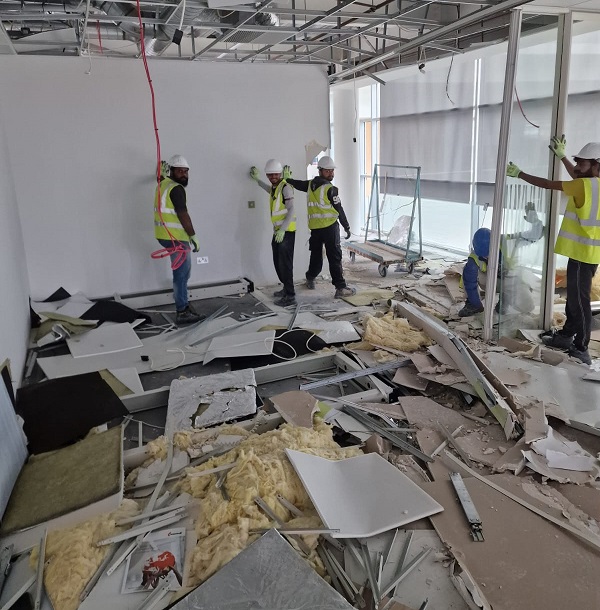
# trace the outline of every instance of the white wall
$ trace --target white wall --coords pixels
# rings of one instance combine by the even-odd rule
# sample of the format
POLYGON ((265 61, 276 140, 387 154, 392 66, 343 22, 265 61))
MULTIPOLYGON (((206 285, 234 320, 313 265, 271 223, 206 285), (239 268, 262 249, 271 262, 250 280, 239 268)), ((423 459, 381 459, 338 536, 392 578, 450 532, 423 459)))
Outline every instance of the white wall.
POLYGON ((17 385, 22 377, 28 341, 29 323, 28 283, 26 257, 15 193, 2 119, 0 115, 0 363, 10 358, 13 384, 17 385))
MULTIPOLYGON (((29 279, 33 297, 45 297, 61 285, 71 291, 81 290, 91 297, 165 288, 172 284, 168 262, 151 260, 150 253, 159 247, 153 236, 153 179, 155 151, 149 91, 141 60, 95 58, 89 76, 87 59, 50 57, 0 58, 2 81, 0 100, 28 256, 29 279)), ((294 168, 296 177, 302 177, 305 165, 304 145, 312 140, 329 143, 327 78, 319 67, 158 61, 149 61, 157 102, 157 113, 163 160, 175 153, 183 154, 191 164, 188 205, 201 245, 200 255, 209 256, 209 265, 193 265, 191 283, 202 283, 245 276, 260 284, 276 280, 272 263, 267 195, 246 176, 251 164, 262 168, 268 157, 277 157, 294 168), (248 209, 247 200, 257 200, 256 209, 248 209)), ((299 192, 296 273, 302 277, 308 261, 305 195, 299 192)))

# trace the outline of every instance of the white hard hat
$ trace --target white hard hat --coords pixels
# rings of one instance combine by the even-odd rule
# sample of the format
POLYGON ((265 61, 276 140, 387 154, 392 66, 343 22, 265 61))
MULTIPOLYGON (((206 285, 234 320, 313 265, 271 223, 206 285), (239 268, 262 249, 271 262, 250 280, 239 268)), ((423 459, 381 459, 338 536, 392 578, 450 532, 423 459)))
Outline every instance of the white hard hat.
POLYGON ((283 171, 282 163, 275 159, 269 159, 265 166, 265 174, 281 174, 283 171))
POLYGON ((185 158, 181 155, 174 155, 169 159, 168 163, 171 168, 185 168, 189 169, 189 165, 185 158))
POLYGON ((588 160, 600 160, 600 142, 590 142, 584 146, 578 154, 573 156, 576 160, 578 158, 588 160))
POLYGON ((335 167, 336 167, 332 158, 328 156, 324 156, 319 159, 318 164, 318 168, 322 169, 331 170, 335 169, 335 167))

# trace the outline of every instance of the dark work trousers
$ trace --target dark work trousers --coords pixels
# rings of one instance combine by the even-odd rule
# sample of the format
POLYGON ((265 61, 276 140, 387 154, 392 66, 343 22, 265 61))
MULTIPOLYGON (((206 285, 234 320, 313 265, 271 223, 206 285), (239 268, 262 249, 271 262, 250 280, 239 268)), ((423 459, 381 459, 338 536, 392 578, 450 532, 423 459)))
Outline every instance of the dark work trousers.
POLYGON ((295 232, 290 231, 286 231, 283 239, 281 243, 277 243, 273 237, 272 242, 273 262, 278 277, 283 286, 286 295, 293 296, 295 295, 293 276, 293 262, 295 242, 295 232))
POLYGON ((309 268, 306 274, 307 279, 314 279, 320 274, 323 264, 323 246, 325 246, 326 255, 329 263, 329 267, 332 283, 338 290, 347 286, 343 276, 342 263, 342 251, 340 243, 340 235, 339 224, 337 221, 328 227, 317 229, 312 229, 309 241, 310 257, 309 268))
POLYGON ((575 335, 574 342, 576 349, 583 351, 587 349, 590 340, 592 316, 591 305, 591 292, 592 280, 599 265, 582 262, 569 258, 567 266, 567 298, 565 310, 567 320, 559 333, 565 336, 571 336, 575 335))

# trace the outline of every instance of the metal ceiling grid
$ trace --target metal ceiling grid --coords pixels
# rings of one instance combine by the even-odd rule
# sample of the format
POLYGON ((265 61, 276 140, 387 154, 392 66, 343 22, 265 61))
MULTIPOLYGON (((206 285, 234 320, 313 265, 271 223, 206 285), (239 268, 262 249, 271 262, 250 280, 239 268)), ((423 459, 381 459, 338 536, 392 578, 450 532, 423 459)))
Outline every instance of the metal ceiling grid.
MULTIPOLYGON (((363 74, 374 76, 379 70, 417 62, 425 49, 429 60, 450 54, 463 52, 473 44, 491 44, 507 38, 509 10, 526 2, 522 0, 401 0, 364 1, 274 0, 225 6, 223 0, 139 0, 145 40, 149 54, 164 59, 211 61, 299 63, 327 65, 331 83, 363 74), (172 42, 176 29, 181 29, 183 36, 179 45, 172 42)), ((98 54, 114 57, 135 57, 139 55, 140 32, 136 0, 0 0, 0 22, 6 31, 0 30, 0 53, 59 55, 98 54)))

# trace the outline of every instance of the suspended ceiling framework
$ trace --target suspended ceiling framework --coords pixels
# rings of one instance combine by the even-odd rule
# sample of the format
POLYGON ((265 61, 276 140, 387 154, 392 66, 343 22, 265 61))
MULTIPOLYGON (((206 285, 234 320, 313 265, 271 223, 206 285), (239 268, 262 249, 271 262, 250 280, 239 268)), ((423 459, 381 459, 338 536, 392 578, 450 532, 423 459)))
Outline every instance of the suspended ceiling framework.
MULTIPOLYGON (((525 3, 521 0, 455 0, 438 1, 390 0, 374 3, 353 1, 301 0, 274 0, 234 5, 224 0, 140 0, 146 52, 149 56, 187 61, 306 63, 321 64, 327 68, 332 83, 367 74, 378 80, 376 72, 406 64, 419 65, 433 59, 507 39, 509 10, 525 3), (179 28, 183 32, 180 44, 172 41, 179 28)), ((115 57, 138 57, 140 53, 140 31, 137 0, 48 0, 0 0, 0 53, 31 55, 101 55, 115 57)), ((540 15, 525 15, 523 29, 544 27, 547 17, 540 15)))

